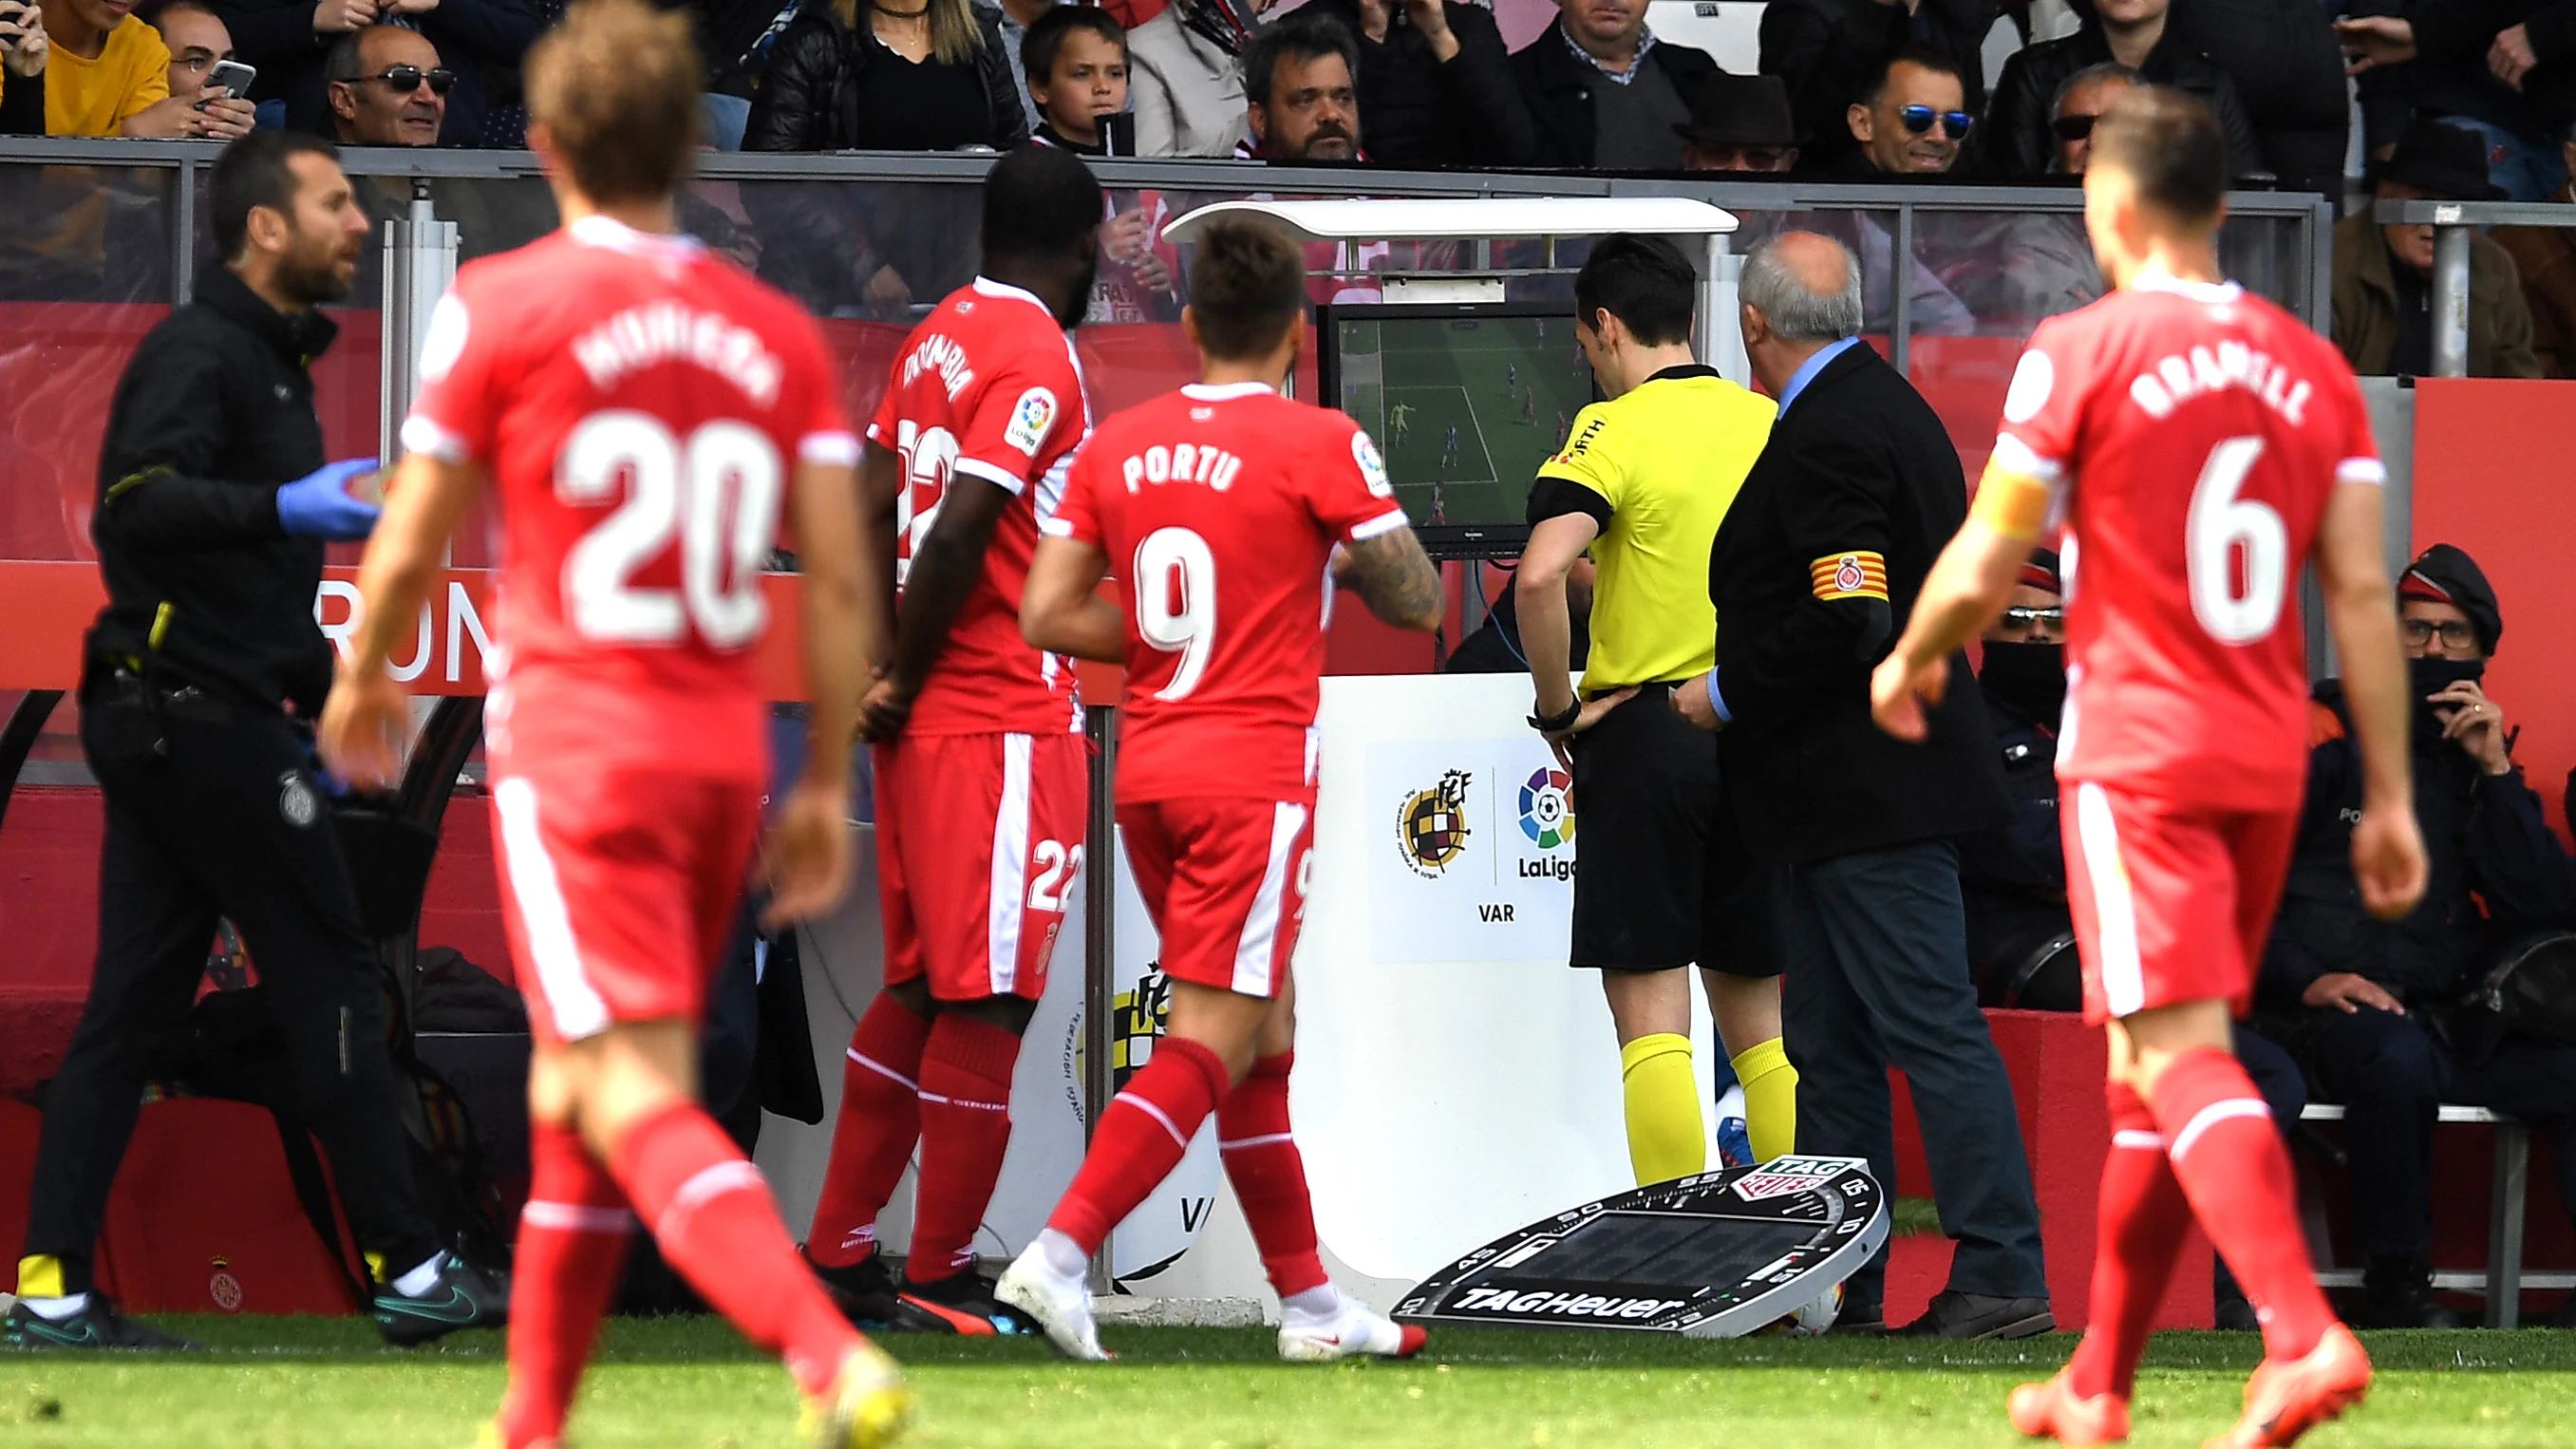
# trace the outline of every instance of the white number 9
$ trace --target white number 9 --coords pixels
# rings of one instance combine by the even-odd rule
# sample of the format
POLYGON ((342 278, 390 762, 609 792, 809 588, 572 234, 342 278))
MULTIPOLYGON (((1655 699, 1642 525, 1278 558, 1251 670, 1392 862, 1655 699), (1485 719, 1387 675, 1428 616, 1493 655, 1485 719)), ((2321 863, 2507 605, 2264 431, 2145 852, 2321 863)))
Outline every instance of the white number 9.
POLYGON ((1182 655, 1168 684, 1154 695, 1158 700, 1180 700, 1193 692, 1205 669, 1213 646, 1217 620, 1215 563, 1207 542, 1191 529, 1166 526, 1147 536, 1137 547, 1132 577, 1139 636, 1157 650, 1182 655))

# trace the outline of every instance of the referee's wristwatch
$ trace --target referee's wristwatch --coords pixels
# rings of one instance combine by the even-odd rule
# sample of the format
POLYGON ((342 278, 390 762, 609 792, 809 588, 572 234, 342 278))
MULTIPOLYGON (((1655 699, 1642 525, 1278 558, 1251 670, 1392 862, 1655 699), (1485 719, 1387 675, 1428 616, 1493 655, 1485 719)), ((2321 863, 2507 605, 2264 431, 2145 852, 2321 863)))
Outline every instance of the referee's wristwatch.
POLYGON ((1570 729, 1578 720, 1584 706, 1579 695, 1562 712, 1553 716, 1528 715, 1526 719, 1531 728, 1545 734, 1559 733, 1570 729))

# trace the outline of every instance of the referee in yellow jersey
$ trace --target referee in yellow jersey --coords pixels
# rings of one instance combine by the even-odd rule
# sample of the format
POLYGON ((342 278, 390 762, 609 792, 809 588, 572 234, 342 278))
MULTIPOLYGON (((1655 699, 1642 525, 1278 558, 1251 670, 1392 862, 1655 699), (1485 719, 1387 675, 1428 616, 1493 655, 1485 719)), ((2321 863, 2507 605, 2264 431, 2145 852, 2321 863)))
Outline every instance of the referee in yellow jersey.
POLYGON ((1572 774, 1579 822, 1570 965, 1599 971, 1618 1035, 1631 1163, 1640 1185, 1704 1171, 1707 1145, 1690 1039, 1689 966, 1696 963, 1747 1101, 1747 1129, 1757 1161, 1794 1150, 1796 1073, 1782 1048, 1773 904, 1777 872, 1749 857, 1721 801, 1716 750, 1669 706, 1670 690, 1714 665, 1708 570, 1714 536, 1768 435, 1775 406, 1696 361, 1689 344, 1697 284, 1690 262, 1660 238, 1619 235, 1599 241, 1575 281, 1576 335, 1608 400, 1583 409, 1562 452, 1541 466, 1528 503, 1532 534, 1518 570, 1516 605, 1537 699, 1532 719, 1572 774), (1596 563, 1590 651, 1578 694, 1570 679, 1566 577, 1587 549, 1596 563))

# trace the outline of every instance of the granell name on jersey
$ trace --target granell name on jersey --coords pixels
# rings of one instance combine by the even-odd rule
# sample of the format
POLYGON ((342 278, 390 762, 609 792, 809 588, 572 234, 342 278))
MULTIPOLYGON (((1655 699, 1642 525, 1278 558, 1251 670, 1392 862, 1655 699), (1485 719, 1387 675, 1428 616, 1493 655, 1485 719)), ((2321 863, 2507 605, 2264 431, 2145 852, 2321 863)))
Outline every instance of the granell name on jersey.
POLYGON ((668 361, 688 362, 723 377, 760 409, 774 406, 784 369, 757 333, 719 314, 699 311, 676 302, 658 301, 623 310, 580 335, 571 346, 575 359, 595 388, 607 393, 626 375, 668 361))
POLYGON ((1191 482, 1205 485, 1220 493, 1229 489, 1243 463, 1237 455, 1216 447, 1182 443, 1170 446, 1154 445, 1125 459, 1122 466, 1123 479, 1130 494, 1138 492, 1143 483, 1191 482))
POLYGON ((926 337, 904 358, 902 366, 902 386, 909 387, 926 371, 937 371, 947 396, 953 401, 973 382, 974 372, 964 347, 944 334, 935 333, 926 337))
POLYGON ((2309 382, 2291 376, 2286 366, 2241 342, 2229 340, 2211 346, 2193 346, 2186 354, 2166 356, 2133 380, 2128 395, 2155 420, 2167 419, 2178 405, 2200 395, 2233 388, 2250 392, 2296 427, 2304 424, 2304 407, 2312 392, 2309 382))

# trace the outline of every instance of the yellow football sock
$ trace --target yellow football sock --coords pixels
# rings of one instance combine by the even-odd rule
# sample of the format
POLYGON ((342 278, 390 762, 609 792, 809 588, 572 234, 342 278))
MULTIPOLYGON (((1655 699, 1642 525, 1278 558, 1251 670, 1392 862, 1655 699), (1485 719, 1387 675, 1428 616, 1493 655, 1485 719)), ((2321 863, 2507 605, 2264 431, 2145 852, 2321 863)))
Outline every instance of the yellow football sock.
POLYGON ((1756 1044, 1730 1059, 1746 1097, 1746 1128, 1755 1160, 1762 1163, 1795 1151, 1798 1073, 1789 1060, 1780 1037, 1756 1044))
POLYGON ((1706 1166, 1706 1146, 1697 1077, 1692 1068, 1692 1044, 1687 1036, 1672 1034, 1652 1034, 1632 1040, 1621 1049, 1625 1114, 1633 1170, 1640 1186, 1700 1173, 1706 1166))
POLYGON ((66 1296, 62 1266, 58 1258, 52 1255, 37 1254, 25 1256, 19 1261, 17 1295, 26 1298, 57 1298, 66 1296))

